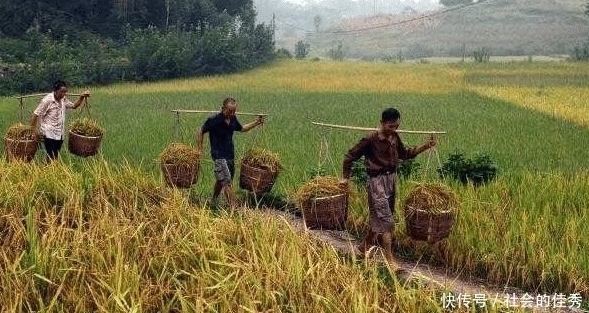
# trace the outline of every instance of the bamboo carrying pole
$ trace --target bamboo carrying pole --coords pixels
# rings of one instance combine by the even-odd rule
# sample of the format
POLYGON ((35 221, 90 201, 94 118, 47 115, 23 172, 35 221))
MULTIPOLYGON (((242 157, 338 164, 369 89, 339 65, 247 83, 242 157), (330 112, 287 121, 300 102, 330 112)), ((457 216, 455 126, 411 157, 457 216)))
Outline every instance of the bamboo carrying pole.
MULTIPOLYGON (((221 110, 217 111, 199 110, 171 110, 172 112, 179 113, 219 113, 220 111, 221 110)), ((237 115, 243 115, 262 116, 268 116, 268 114, 262 113, 254 113, 240 112, 236 112, 237 115)))
MULTIPOLYGON (((20 119, 24 121, 24 108, 23 99, 27 98, 36 97, 41 97, 46 95, 49 93, 43 93, 39 94, 33 94, 18 96, 15 98, 19 100, 20 112, 20 119)), ((82 94, 76 94, 66 93, 67 96, 79 96, 82 94)))
MULTIPOLYGON (((310 122, 315 125, 328 127, 345 129, 354 130, 371 131, 378 130, 378 128, 359 127, 355 126, 350 126, 331 124, 316 122, 310 122)), ((399 133, 420 134, 446 134, 446 132, 444 131, 422 131, 402 130, 397 130, 395 131, 399 133)))
MULTIPOLYGON (((38 97, 47 95, 49 93, 43 93, 41 94, 33 94, 18 96, 16 98, 21 100, 25 98, 38 97)), ((67 96, 79 96, 82 94, 78 94, 66 93, 67 96)))

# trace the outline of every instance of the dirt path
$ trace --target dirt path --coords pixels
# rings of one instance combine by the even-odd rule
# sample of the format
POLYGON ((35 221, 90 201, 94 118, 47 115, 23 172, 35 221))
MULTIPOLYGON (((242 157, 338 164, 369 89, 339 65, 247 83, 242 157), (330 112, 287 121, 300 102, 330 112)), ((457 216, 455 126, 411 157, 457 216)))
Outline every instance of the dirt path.
MULTIPOLYGON (((515 309, 527 307, 534 312, 589 312, 578 308, 567 300, 571 295, 566 294, 556 295, 539 294, 533 291, 526 291, 510 286, 496 286, 488 285, 484 281, 469 279, 466 275, 451 273, 447 269, 434 267, 427 264, 423 264, 406 261, 397 258, 397 263, 403 269, 399 274, 399 278, 404 281, 417 280, 422 283, 434 284, 449 291, 440 300, 440 305, 450 310, 454 309, 466 309, 467 302, 472 306, 483 306, 483 301, 487 306, 495 304, 507 305, 515 309)), ((359 240, 345 231, 323 230, 317 230, 307 229, 302 218, 286 212, 272 209, 266 209, 260 211, 273 217, 282 219, 295 229, 308 232, 317 238, 329 244, 340 253, 347 254, 356 254, 360 253, 356 248, 359 240)), ((383 261, 380 253, 373 253, 372 256, 383 261)))

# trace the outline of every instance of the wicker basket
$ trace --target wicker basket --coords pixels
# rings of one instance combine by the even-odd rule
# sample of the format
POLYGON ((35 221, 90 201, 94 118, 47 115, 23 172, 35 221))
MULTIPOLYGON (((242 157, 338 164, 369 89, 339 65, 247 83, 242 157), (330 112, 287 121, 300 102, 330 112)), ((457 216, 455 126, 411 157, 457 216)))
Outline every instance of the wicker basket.
POLYGON ((322 229, 344 229, 346 223, 348 211, 348 198, 347 194, 337 194, 339 195, 315 198, 309 200, 301 203, 301 207, 304 219, 307 227, 313 229, 319 228, 322 229))
POLYGON ((199 171, 199 162, 192 164, 161 164, 161 167, 164 178, 166 184, 171 187, 182 188, 189 188, 197 182, 198 175, 199 171))
POLYGON ((277 173, 247 165, 248 164, 241 163, 240 172, 239 186, 243 189, 252 192, 257 195, 263 194, 269 192, 273 186, 275 182, 278 175, 277 173))
POLYGON ((434 243, 448 237, 455 220, 455 214, 453 210, 447 210, 445 211, 432 213, 422 209, 418 209, 408 206, 404 206, 405 222, 408 235, 415 240, 426 241, 430 243, 434 243))
POLYGON ((78 134, 71 131, 70 130, 68 140, 68 149, 72 154, 83 157, 93 156, 98 152, 102 138, 102 136, 91 137, 78 134))
POLYGON ((35 140, 15 140, 4 137, 4 146, 6 158, 7 161, 18 160, 29 162, 33 159, 35 155, 38 148, 38 142, 35 140))

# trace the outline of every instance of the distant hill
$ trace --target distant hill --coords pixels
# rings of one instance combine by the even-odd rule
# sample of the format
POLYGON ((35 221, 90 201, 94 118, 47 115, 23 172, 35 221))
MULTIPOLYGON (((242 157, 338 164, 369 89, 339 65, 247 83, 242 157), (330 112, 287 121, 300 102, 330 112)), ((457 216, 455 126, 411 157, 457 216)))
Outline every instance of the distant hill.
POLYGON ((445 8, 429 12, 397 14, 381 14, 372 16, 342 19, 320 32, 308 33, 305 39, 310 45, 311 55, 325 57, 330 49, 341 48, 347 58, 383 58, 401 55, 405 59, 414 59, 430 57, 458 57, 467 55, 484 48, 489 50, 491 56, 554 55, 568 54, 576 47, 589 41, 589 17, 584 14, 586 0, 487 0, 467 6, 452 8, 445 8))

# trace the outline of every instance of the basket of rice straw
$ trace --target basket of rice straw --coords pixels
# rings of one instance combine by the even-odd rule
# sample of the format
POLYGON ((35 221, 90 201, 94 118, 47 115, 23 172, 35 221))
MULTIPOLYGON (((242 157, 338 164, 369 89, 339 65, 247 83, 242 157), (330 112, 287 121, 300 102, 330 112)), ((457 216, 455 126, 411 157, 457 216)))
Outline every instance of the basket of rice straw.
POLYGON ((347 190, 340 185, 338 178, 330 176, 318 176, 303 184, 296 192, 295 198, 298 204, 301 209, 306 226, 312 229, 344 229, 346 223, 348 211, 348 195, 347 190))
POLYGON ((200 163, 200 154, 197 149, 185 144, 179 143, 170 143, 161 153, 159 157, 161 168, 165 182, 169 187, 184 188, 189 188, 197 182, 200 163))
POLYGON ((18 160, 26 162, 30 162, 34 157, 38 148, 38 143, 35 131, 31 126, 20 123, 17 123, 10 126, 4 138, 4 148, 7 161, 18 160))
POLYGON ((104 131, 97 122, 88 118, 78 118, 71 123, 70 126, 68 140, 68 149, 72 154, 83 157, 93 156, 98 153, 104 131))
POLYGON ((257 195, 263 194, 269 192, 277 179, 278 173, 283 169, 278 155, 265 149, 257 148, 252 148, 245 152, 240 165, 240 175, 239 184, 240 188, 250 191, 257 195))
POLYGON ((412 189, 405 200, 404 205, 404 211, 407 233, 412 239, 434 243, 445 238, 447 238, 454 223, 456 214, 459 207, 459 203, 455 195, 452 191, 440 184, 420 184, 412 189))

